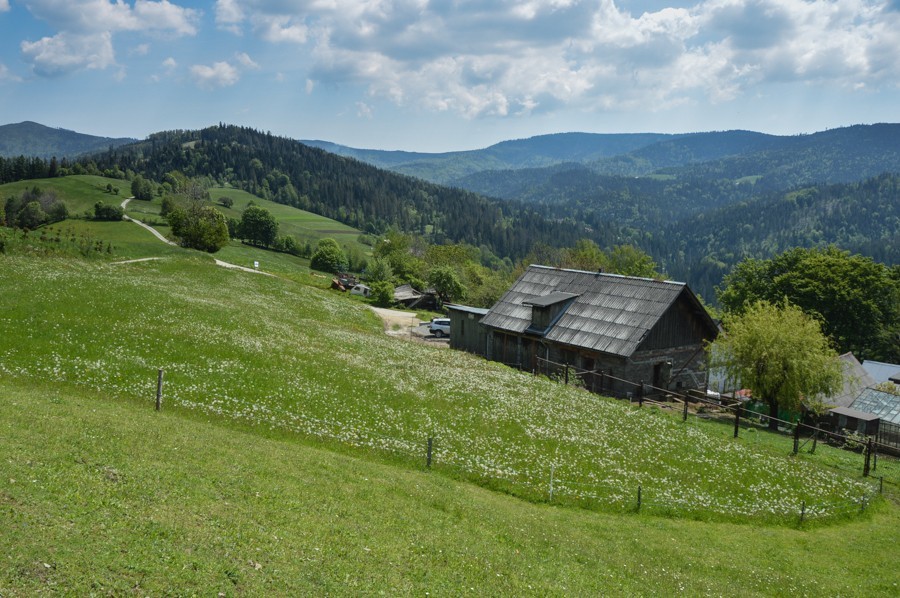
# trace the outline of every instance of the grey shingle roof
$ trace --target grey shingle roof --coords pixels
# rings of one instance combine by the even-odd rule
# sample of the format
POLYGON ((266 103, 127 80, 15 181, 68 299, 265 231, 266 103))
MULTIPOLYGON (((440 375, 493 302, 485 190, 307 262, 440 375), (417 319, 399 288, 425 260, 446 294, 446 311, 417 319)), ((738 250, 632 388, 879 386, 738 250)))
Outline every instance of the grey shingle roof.
MULTIPOLYGON (((532 311, 531 304, 541 305, 541 297, 559 297, 561 292, 576 296, 562 315, 546 334, 546 340, 625 357, 632 355, 647 334, 683 292, 691 293, 683 283, 584 271, 561 269, 532 265, 526 271, 487 313, 482 320, 483 325, 514 333, 524 333, 531 324, 532 311)), ((710 319, 707 324, 714 326, 710 319)))

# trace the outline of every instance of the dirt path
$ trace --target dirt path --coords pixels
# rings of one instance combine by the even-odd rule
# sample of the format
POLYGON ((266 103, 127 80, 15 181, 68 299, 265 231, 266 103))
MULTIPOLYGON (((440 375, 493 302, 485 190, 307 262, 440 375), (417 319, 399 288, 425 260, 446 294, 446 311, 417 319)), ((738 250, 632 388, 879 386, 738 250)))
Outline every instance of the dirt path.
POLYGON ((428 322, 418 319, 415 312, 381 308, 370 306, 371 310, 383 320, 385 332, 390 336, 405 337, 424 342, 449 345, 449 339, 445 337, 440 339, 433 336, 428 329, 428 322))
MULTIPOLYGON (((123 219, 134 223, 144 228, 149 231, 160 240, 169 245, 176 246, 178 245, 165 237, 154 228, 139 220, 123 215, 123 219)), ((250 273, 259 274, 270 276, 276 276, 270 273, 225 262, 214 258, 215 265, 231 269, 235 269, 250 273)), ((144 258, 137 260, 128 260, 115 263, 128 263, 158 259, 159 258, 144 258)), ((122 210, 126 209, 127 205, 134 197, 128 197, 121 204, 122 210)))
MULTIPOLYGON (((130 217, 124 214, 122 219, 133 222, 149 231, 161 241, 169 245, 176 246, 176 244, 165 237, 154 228, 139 220, 130 217)), ((123 200, 121 206, 124 210, 129 202, 135 198, 131 197, 123 200)))

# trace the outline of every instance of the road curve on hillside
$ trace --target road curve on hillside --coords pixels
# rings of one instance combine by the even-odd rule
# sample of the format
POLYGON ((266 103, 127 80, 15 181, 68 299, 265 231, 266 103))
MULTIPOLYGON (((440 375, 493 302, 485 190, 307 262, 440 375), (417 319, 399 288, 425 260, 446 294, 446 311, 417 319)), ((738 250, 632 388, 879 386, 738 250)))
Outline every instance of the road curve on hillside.
MULTIPOLYGON (((173 246, 177 246, 177 244, 169 240, 154 228, 139 220, 123 215, 123 219, 134 223, 146 229, 163 242, 173 246)), ((261 274, 269 276, 276 276, 272 274, 254 269, 222 261, 214 258, 215 265, 231 269, 235 269, 256 274, 261 274)), ((128 203, 135 197, 128 197, 121 204, 122 209, 125 210, 128 203)), ((132 261, 143 261, 141 260, 131 260, 127 262, 118 262, 121 263, 128 263, 132 261)), ((143 260, 150 260, 159 258, 143 258, 143 260)))
MULTIPOLYGON (((177 244, 169 240, 152 227, 141 221, 130 217, 126 215, 123 215, 123 219, 134 223, 146 229, 163 242, 170 245, 176 246, 177 244)), ((130 197, 122 201, 121 206, 124 211, 127 205, 134 197, 130 197)))

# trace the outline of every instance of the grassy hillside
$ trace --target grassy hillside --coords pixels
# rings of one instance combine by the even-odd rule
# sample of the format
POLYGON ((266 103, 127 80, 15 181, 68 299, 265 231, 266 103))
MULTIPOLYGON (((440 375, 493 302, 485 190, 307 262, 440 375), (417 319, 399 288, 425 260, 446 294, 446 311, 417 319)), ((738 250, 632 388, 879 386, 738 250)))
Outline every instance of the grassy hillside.
POLYGON ((36 186, 44 190, 53 190, 66 204, 71 215, 80 215, 89 210, 93 213, 94 204, 99 201, 107 204, 116 205, 120 204, 122 200, 130 195, 130 183, 122 180, 89 175, 79 175, 58 178, 27 180, 0 185, 0 202, 5 201, 7 197, 20 194, 25 190, 36 186), (107 192, 105 187, 109 184, 120 189, 120 193, 116 195, 107 192))
POLYGON ((0 521, 0 595, 13 597, 43 594, 238 595, 480 594, 529 595, 792 595, 893 596, 898 591, 894 545, 900 517, 895 506, 852 523, 801 530, 689 521, 641 515, 613 515, 529 503, 419 470, 387 466, 170 412, 155 413, 149 402, 113 400, 70 384, 14 380, 5 375, 0 383, 4 399, 0 404, 0 521))
MULTIPOLYGON (((0 204, 6 198, 36 186, 53 192, 65 202, 73 218, 34 232, 35 236, 71 238, 76 239, 75 244, 100 241, 113 247, 110 260, 197 254, 193 251, 161 244, 151 233, 130 223, 97 222, 81 219, 86 213, 93 214, 94 203, 99 202, 118 206, 130 193, 130 182, 121 180, 87 175, 31 180, 0 185, 0 204), (105 191, 108 183, 120 189, 116 195, 105 191)), ((269 210, 278 221, 280 235, 292 235, 301 242, 310 242, 313 248, 320 238, 335 238, 340 244, 363 255, 371 254, 371 247, 359 242, 360 231, 330 219, 288 206, 264 200, 243 191, 232 189, 212 188, 210 195, 217 208, 227 216, 239 219, 242 212, 251 201, 269 210), (233 208, 225 208, 216 202, 221 196, 233 199, 233 208)), ((300 279, 309 275, 308 260, 246 245, 233 240, 229 245, 215 254, 215 258, 245 266, 258 262, 262 270, 300 279)), ((161 201, 158 197, 151 201, 130 201, 125 214, 149 224, 164 235, 169 235, 169 228, 164 218, 160 216, 161 201)), ((309 279, 312 283, 321 285, 321 281, 309 279)))
POLYGON ((804 502, 808 517, 832 518, 870 496, 871 485, 740 443, 724 443, 664 415, 635 408, 511 370, 464 354, 386 337, 374 316, 365 308, 338 295, 278 278, 256 276, 215 267, 205 258, 172 257, 158 261, 123 264, 0 256, 0 374, 20 379, 67 382, 112 397, 134 399, 152 394, 158 366, 166 369, 166 401, 170 407, 239 421, 407 464, 423 461, 427 437, 434 437, 434 465, 452 475, 536 501, 547 500, 552 477, 554 501, 614 512, 632 512, 640 485, 646 510, 706 519, 795 523, 804 502))

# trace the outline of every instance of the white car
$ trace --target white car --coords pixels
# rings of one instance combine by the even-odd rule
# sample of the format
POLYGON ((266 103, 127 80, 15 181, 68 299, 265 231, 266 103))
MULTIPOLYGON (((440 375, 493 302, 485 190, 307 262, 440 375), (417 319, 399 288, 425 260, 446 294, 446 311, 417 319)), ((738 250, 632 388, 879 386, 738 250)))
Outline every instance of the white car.
POLYGON ((439 338, 450 335, 450 318, 433 318, 429 326, 429 331, 435 336, 439 338))

